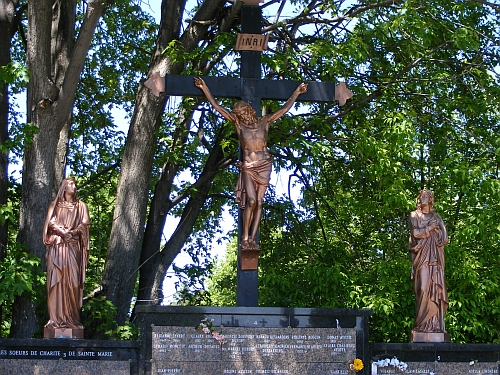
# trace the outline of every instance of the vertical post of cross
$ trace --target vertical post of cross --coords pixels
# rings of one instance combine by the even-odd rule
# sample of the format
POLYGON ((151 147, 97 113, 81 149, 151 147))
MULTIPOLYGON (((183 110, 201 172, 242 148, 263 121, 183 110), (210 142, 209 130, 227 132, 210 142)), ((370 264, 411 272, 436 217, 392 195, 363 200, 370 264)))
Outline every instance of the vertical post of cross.
MULTIPOLYGON (((260 80, 261 76, 261 51, 241 51, 241 64, 240 73, 242 88, 242 100, 250 103, 255 112, 260 116, 260 97, 257 88, 256 82, 260 80)), ((243 231, 242 223, 243 221, 243 215, 242 210, 239 210, 238 219, 238 260, 237 283, 237 306, 254 307, 258 307, 258 270, 242 270, 241 263, 242 257, 240 244, 243 231)), ((241 32, 251 34, 261 34, 262 30, 262 9, 258 6, 253 6, 243 5, 241 12, 241 32)), ((239 157, 242 161, 242 152, 240 147, 240 153, 239 157)))
MULTIPOLYGON (((267 43, 267 37, 262 37, 262 9, 257 5, 264 0, 239 0, 246 3, 241 7, 241 22, 242 26, 239 38, 241 45, 237 45, 241 55, 241 61, 240 78, 218 77, 203 77, 213 97, 238 98, 249 103, 255 111, 258 118, 261 113, 260 107, 262 99, 286 101, 302 82, 289 80, 261 80, 261 51, 267 43)), ((237 283, 237 305, 245 307, 258 307, 258 269, 257 265, 259 248, 247 248, 243 252, 240 246, 243 232, 243 212, 239 209, 238 222, 238 260, 237 283)), ((192 82, 195 77, 180 75, 167 75, 163 77, 156 71, 144 84, 157 96, 164 91, 167 95, 188 96, 207 96, 192 82)), ((336 87, 334 82, 325 82, 307 81, 308 90, 299 96, 295 101, 332 103, 337 99, 340 105, 344 105, 353 94, 347 87, 345 83, 341 82, 336 87)), ((241 148, 239 158, 243 160, 241 148)), ((258 242, 258 234, 254 240, 258 242)))

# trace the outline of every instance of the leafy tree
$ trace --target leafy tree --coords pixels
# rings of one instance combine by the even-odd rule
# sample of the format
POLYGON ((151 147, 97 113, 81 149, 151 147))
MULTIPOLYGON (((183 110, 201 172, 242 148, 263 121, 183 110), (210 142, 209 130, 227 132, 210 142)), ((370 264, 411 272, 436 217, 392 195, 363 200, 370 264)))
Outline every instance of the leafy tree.
MULTIPOLYGON (((275 153, 291 171, 289 184, 302 186, 302 199, 294 204, 287 199, 270 195, 265 211, 261 233, 259 305, 269 306, 371 308, 375 312, 371 323, 371 340, 407 342, 414 318, 414 298, 410 276, 411 264, 407 250, 408 232, 406 220, 408 213, 415 208, 415 199, 420 189, 429 187, 436 194, 436 208, 446 223, 452 239, 446 250, 447 262, 446 274, 451 303, 446 320, 454 342, 497 342, 498 301, 494 291, 498 286, 498 202, 498 141, 494 135, 498 126, 499 107, 495 98, 499 87, 498 75, 494 72, 498 64, 498 19, 490 13, 497 6, 468 2, 427 1, 423 2, 396 2, 390 6, 372 6, 358 17, 353 28, 342 34, 330 32, 331 38, 327 42, 307 43, 308 58, 318 64, 319 70, 308 71, 313 76, 338 75, 337 71, 348 72, 350 87, 356 94, 349 107, 341 112, 316 105, 298 119, 283 121, 273 144, 275 153), (283 142, 283 133, 303 128, 303 136, 283 142)), ((230 276, 230 261, 215 270, 209 291, 217 305, 226 285, 218 281, 230 276)), ((284 70, 274 61, 276 72, 284 70)))
MULTIPOLYGON (((23 161, 23 177, 18 242, 26 246, 30 253, 40 258, 43 267, 45 249, 40 237, 48 205, 63 173, 64 163, 56 163, 56 159, 61 160, 65 150, 64 143, 70 128, 70 121, 77 85, 96 25, 108 3, 101 1, 89 1, 86 8, 82 13, 82 18, 77 21, 77 1, 60 2, 54 5, 52 1, 32 1, 27 3, 28 20, 26 46, 27 67, 30 72, 30 81, 28 87, 28 119, 36 128, 32 141, 24 150, 23 161), (78 37, 74 38, 77 25, 79 30, 78 37)), ((31 337, 36 329, 35 303, 25 295, 16 299, 13 308, 13 319, 10 333, 11 337, 31 337)))
MULTIPOLYGON (((264 3, 265 31, 271 33, 271 47, 263 56, 264 78, 331 81, 345 76, 355 96, 346 108, 312 103, 274 125, 270 137, 276 172, 286 171, 303 192, 300 202, 292 202, 269 189, 261 238, 261 303, 270 306, 371 307, 375 312, 373 333, 376 340, 404 340, 411 323, 413 301, 408 266, 406 217, 421 186, 435 190, 439 210, 453 235, 447 271, 450 287, 463 305, 450 309, 449 326, 456 341, 492 340, 486 329, 498 313, 498 300, 492 293, 496 286, 498 228, 491 224, 496 221, 498 145, 494 136, 498 122, 498 78, 493 71, 498 64, 498 6, 485 1, 367 1, 358 2, 298 0, 290 18, 279 18, 282 9, 267 11, 272 2, 264 3), (490 308, 489 312, 462 299, 471 284, 490 308), (466 323, 473 316, 478 317, 475 325, 466 323), (486 255, 493 264, 485 266, 486 255), (394 312, 398 319, 386 319, 394 312)), ((210 252, 210 240, 218 230, 222 205, 231 197, 236 175, 237 142, 233 129, 198 99, 171 100, 165 93, 156 98, 142 83, 155 73, 226 76, 238 76, 239 56, 232 51, 241 2, 228 6, 224 0, 198 2, 194 10, 186 9, 186 0, 163 0, 161 7, 161 21, 155 41, 152 37, 155 24, 135 5, 125 1, 76 3, 28 2, 27 62, 31 73, 28 120, 38 130, 28 133, 33 140, 24 150, 22 197, 20 204, 19 241, 44 262, 44 250, 39 235, 48 204, 66 166, 80 176, 81 191, 93 215, 93 253, 89 273, 89 305, 99 305, 99 314, 112 310, 118 325, 124 326, 135 293, 139 303, 157 303, 162 300, 161 285, 168 267, 183 248, 195 259, 195 265, 184 270, 198 280, 206 274, 207 265, 200 260, 210 252), (116 126, 113 109, 121 105, 131 119, 126 137, 116 126), (180 219, 170 238, 163 238, 164 229, 173 216, 180 219)), ((30 316, 29 323, 13 320, 11 336, 31 337, 36 327, 33 305, 25 298, 15 303, 15 316, 30 316)), ((208 293, 197 293, 191 303, 207 303, 208 293)), ((227 302, 212 288, 213 303, 227 302)), ((275 110, 279 103, 263 103, 266 110, 275 110)))
MULTIPOLYGON (((8 190, 8 150, 9 136, 8 132, 9 114, 9 85, 14 83, 16 79, 16 66, 11 63, 11 54, 12 40, 18 25, 21 12, 18 8, 20 2, 13 0, 2 0, 0 3, 0 27, 3 31, 0 37, 0 263, 4 260, 7 254, 8 222, 7 204, 8 190)), ((0 303, 0 318, 2 315, 2 303, 0 303)))
POLYGON ((235 306, 237 298, 236 294, 237 282, 237 278, 236 274, 237 268, 237 240, 235 237, 228 245, 226 250, 225 257, 217 260, 214 266, 214 272, 207 281, 208 290, 210 299, 210 304, 213 306, 235 306))
MULTIPOLYGON (((189 109, 181 108, 176 119, 170 119, 165 130, 167 147, 160 175, 154 189, 155 193, 149 210, 147 228, 143 230, 146 216, 151 175, 157 142, 157 135, 161 128, 161 116, 167 102, 167 96, 163 94, 156 98, 144 85, 140 85, 123 155, 113 222, 102 283, 103 293, 118 307, 118 322, 123 322, 127 315, 135 285, 125 280, 135 280, 139 264, 141 272, 138 295, 138 303, 157 303, 161 298, 161 285, 166 271, 192 233, 201 210, 207 201, 212 181, 220 168, 227 166, 234 157, 225 155, 221 146, 225 133, 219 124, 210 134, 199 133, 197 137, 191 132, 193 104, 186 103, 189 109), (174 183, 176 176, 184 170, 183 166, 192 159, 189 151, 199 151, 204 164, 197 161, 191 164, 193 168, 186 168, 197 180, 180 189, 174 183), (174 234, 159 251, 167 214, 175 212, 182 218, 174 234), (170 198, 175 191, 177 198, 170 198)), ((211 31, 218 35, 232 25, 223 18, 211 27, 204 21, 214 19, 226 1, 219 0, 201 3, 188 27, 182 32, 182 17, 186 1, 166 1, 162 3, 162 19, 156 44, 147 75, 148 79, 153 73, 168 74, 178 74, 188 68, 200 73, 207 73, 215 66, 206 59, 213 54, 202 55, 200 45, 206 48, 217 44, 215 40, 205 41, 211 31)), ((224 53, 215 51, 216 60, 224 53)), ((235 14, 229 13, 228 20, 234 19, 235 14)))
MULTIPOLYGON (((0 6, 0 25, 4 31, 0 39, 0 85, 1 89, 0 96, 0 186, 0 205, 3 206, 7 204, 7 167, 8 163, 6 145, 8 137, 8 133, 9 93, 8 86, 12 81, 12 68, 7 65, 11 63, 10 53, 13 30, 15 27, 15 20, 16 2, 1 1, 0 6)), ((3 260, 5 253, 7 230, 4 222, 2 222, 0 228, 0 260, 3 260)))

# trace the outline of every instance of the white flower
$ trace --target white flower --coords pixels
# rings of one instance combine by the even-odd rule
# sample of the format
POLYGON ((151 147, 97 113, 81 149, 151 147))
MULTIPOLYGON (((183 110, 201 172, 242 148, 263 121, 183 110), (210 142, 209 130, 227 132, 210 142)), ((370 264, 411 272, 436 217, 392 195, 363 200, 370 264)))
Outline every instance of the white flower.
POLYGON ((408 367, 408 365, 404 362, 398 360, 396 356, 391 359, 382 359, 372 363, 372 375, 376 375, 377 373, 377 367, 385 367, 392 366, 402 371, 406 371, 408 367))

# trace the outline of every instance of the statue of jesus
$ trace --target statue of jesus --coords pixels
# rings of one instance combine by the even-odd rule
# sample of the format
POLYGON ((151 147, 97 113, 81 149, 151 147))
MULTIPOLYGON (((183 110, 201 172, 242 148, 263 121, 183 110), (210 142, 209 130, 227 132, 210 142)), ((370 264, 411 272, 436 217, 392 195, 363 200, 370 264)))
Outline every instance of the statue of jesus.
POLYGON ((236 191, 236 200, 243 211, 243 229, 240 246, 244 250, 258 250, 259 248, 256 242, 256 237, 262 214, 262 201, 269 182, 272 166, 272 159, 267 146, 269 124, 275 121, 289 111, 299 95, 307 92, 307 84, 301 83, 292 94, 281 109, 271 114, 256 118, 256 113, 249 102, 240 101, 235 104, 232 111, 228 111, 216 101, 202 78, 194 78, 194 85, 201 89, 212 106, 227 120, 235 124, 237 134, 243 154, 243 160, 238 163, 240 173, 236 191))

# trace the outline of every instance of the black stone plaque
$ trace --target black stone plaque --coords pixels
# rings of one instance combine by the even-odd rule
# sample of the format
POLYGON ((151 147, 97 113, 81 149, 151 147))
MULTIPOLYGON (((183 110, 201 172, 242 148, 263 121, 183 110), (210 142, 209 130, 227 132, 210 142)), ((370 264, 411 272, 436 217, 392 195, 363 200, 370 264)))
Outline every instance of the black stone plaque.
POLYGON ((477 374, 486 375, 499 375, 499 366, 496 362, 492 363, 477 363, 472 365, 468 363, 460 362, 449 363, 441 362, 436 363, 435 371, 436 375, 458 375, 462 374, 467 375, 477 374))
POLYGON ((472 365, 466 362, 407 362, 407 370, 402 371, 392 366, 384 367, 379 367, 375 372, 373 368, 371 374, 381 375, 396 374, 435 375, 461 375, 480 374, 499 375, 497 362, 489 363, 477 363, 472 365))
POLYGON ((302 374, 342 374, 347 367, 347 362, 356 358, 356 330, 352 328, 279 328, 217 327, 218 332, 225 336, 225 343, 219 343, 212 336, 192 327, 172 326, 153 326, 152 331, 152 373, 205 374, 302 374))
POLYGON ((125 375, 138 374, 139 343, 135 341, 106 341, 59 339, 46 339, 42 340, 34 339, 29 340, 15 339, 0 339, 0 374, 5 375, 35 374, 40 375, 76 374, 81 375, 108 374, 125 375))
POLYGON ((86 375, 104 374, 131 375, 131 367, 129 361, 93 361, 71 360, 47 360, 25 359, 0 359, 0 374, 5 375, 23 375, 27 374, 46 375, 65 375, 69 374, 86 375))
POLYGON ((371 374, 399 374, 452 375, 468 375, 477 374, 500 375, 500 345, 496 344, 463 344, 441 343, 375 343, 371 345, 372 362, 371 367, 371 374), (382 359, 390 359, 395 357, 399 360, 398 361, 406 363, 407 369, 403 372, 392 366, 384 367, 378 367, 374 365, 382 359))

